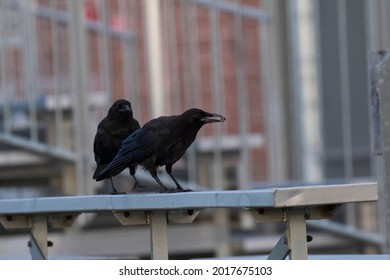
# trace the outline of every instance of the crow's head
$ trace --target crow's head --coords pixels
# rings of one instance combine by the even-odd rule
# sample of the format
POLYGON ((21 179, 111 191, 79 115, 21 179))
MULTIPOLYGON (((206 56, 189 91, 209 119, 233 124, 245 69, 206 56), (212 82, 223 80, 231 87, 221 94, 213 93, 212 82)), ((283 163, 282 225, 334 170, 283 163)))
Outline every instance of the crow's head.
POLYGON ((114 103, 110 108, 108 114, 109 117, 132 117, 133 115, 131 104, 129 101, 122 99, 120 99, 114 102, 114 103))
POLYGON ((186 117, 186 119, 189 125, 202 126, 207 123, 219 122, 223 122, 227 119, 221 115, 213 113, 209 113, 197 108, 192 108, 183 113, 186 117))

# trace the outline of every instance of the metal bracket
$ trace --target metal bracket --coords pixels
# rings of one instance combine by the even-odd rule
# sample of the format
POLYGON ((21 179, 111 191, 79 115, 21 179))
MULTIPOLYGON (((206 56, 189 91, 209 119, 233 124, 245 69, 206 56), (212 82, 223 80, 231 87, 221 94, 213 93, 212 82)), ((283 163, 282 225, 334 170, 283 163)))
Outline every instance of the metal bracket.
MULTIPOLYGON (((141 225, 150 224, 150 216, 149 218, 151 212, 147 211, 116 211, 112 213, 122 225, 141 225)), ((187 210, 174 210, 166 211, 167 224, 176 223, 192 223, 200 212, 200 210, 189 209, 187 210)))
MULTIPOLYGON (((26 229, 32 228, 33 221, 33 217, 38 215, 4 215, 6 216, 0 216, 0 223, 7 229, 26 229)), ((41 215, 38 216, 43 216, 47 217, 47 223, 49 228, 63 228, 70 227, 74 222, 80 213, 74 213, 70 214, 61 214, 41 215)))
POLYGON ((7 229, 30 229, 30 242, 29 240, 28 245, 33 260, 48 260, 48 247, 53 245, 52 241, 48 241, 48 228, 63 228, 71 226, 76 219, 79 213, 72 213, 72 214, 47 215, 35 215, 31 216, 13 215, 0 216, 0 223, 7 229))
POLYGON ((306 220, 313 219, 327 219, 331 218, 335 216, 340 206, 339 204, 333 204, 329 205, 322 205, 306 207, 294 208, 265 208, 249 209, 250 213, 254 216, 256 223, 275 222, 287 222, 287 212, 296 211, 303 211, 306 220))
POLYGON ((113 212, 114 215, 122 225, 141 225, 150 224, 150 237, 151 255, 151 259, 164 260, 168 260, 168 242, 167 225, 171 223, 192 223, 200 212, 200 210, 188 209, 189 210, 153 211, 133 211, 113 212))
POLYGON ((333 217, 341 205, 335 204, 332 205, 322 205, 306 207, 288 208, 267 208, 251 209, 250 211, 254 217, 257 223, 270 222, 287 222, 288 228, 284 233, 269 255, 268 259, 285 259, 289 253, 291 259, 307 259, 308 257, 307 242, 311 242, 312 237, 306 235, 306 220, 311 219, 324 219, 333 217))

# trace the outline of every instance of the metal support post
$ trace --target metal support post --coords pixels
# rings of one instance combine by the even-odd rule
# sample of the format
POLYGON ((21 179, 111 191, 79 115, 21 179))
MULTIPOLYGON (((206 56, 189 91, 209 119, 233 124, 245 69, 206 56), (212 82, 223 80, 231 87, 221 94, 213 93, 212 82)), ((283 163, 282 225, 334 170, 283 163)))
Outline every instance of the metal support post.
POLYGON ((167 217, 165 211, 153 211, 150 213, 150 217, 151 249, 151 259, 158 260, 168 260, 168 252, 167 229, 167 217))
POLYGON ((379 196, 378 204, 379 210, 379 225, 381 233, 385 237, 382 248, 383 253, 390 254, 390 167, 390 129, 389 125, 390 119, 390 96, 389 92, 390 88, 390 51, 380 51, 377 53, 371 53, 370 73, 371 85, 371 92, 372 136, 373 149, 374 153, 377 157, 378 172, 379 196))
POLYGON ((305 215, 304 210, 300 211, 287 211, 287 219, 288 227, 287 232, 288 246, 291 251, 290 255, 290 259, 297 260, 304 260, 308 259, 308 250, 307 245, 306 226, 305 215))
POLYGON ((30 253, 33 260, 48 260, 48 231, 47 216, 33 216, 31 219, 32 226, 31 224, 30 243, 29 242, 30 249, 30 253))
POLYGON ((76 192, 78 195, 85 194, 90 194, 93 192, 92 187, 92 182, 89 178, 91 177, 89 165, 90 157, 89 151, 92 149, 90 135, 92 135, 90 130, 91 128, 89 120, 89 106, 88 95, 89 91, 88 86, 89 79, 88 74, 88 43, 85 26, 84 11, 84 1, 69 1, 69 39, 70 61, 71 84, 74 95, 73 110, 73 114, 76 156, 78 156, 76 163, 76 192))
POLYGON ((145 23, 147 44, 148 64, 148 68, 150 88, 151 97, 152 117, 155 117, 163 115, 165 106, 164 95, 163 66, 162 41, 160 7, 160 0, 149 0, 144 2, 145 16, 145 23))

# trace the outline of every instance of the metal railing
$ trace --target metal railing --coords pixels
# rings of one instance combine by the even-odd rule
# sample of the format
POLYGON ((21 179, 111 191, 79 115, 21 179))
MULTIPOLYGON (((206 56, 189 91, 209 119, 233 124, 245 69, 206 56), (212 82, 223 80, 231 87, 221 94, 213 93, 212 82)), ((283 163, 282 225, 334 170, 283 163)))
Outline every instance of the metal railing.
POLYGON ((31 254, 33 259, 48 259, 48 244, 52 245, 48 240, 48 227, 61 228, 68 227, 72 224, 79 214, 91 212, 112 212, 122 225, 129 225, 150 224, 150 239, 151 259, 168 259, 168 249, 167 228, 169 223, 191 223, 201 210, 209 208, 224 208, 249 209, 257 223, 274 222, 280 222, 287 223, 287 229, 271 253, 269 259, 283 259, 288 255, 293 259, 308 259, 308 248, 307 243, 312 237, 307 237, 306 220, 313 219, 327 219, 333 217, 341 204, 368 201, 376 201, 378 197, 377 183, 363 183, 361 184, 313 186, 284 188, 274 188, 258 190, 194 192, 190 193, 147 194, 62 197, 27 199, 2 200, 0 206, 0 221, 5 228, 29 228, 31 235, 29 244, 31 254))
MULTIPOLYGON (((285 7, 275 1, 262 1, 243 4, 220 0, 190 0, 174 1, 160 1, 162 45, 157 47, 162 55, 164 70, 166 105, 162 110, 166 114, 177 113, 190 106, 204 107, 228 116, 226 126, 238 119, 237 128, 216 126, 201 134, 201 139, 192 146, 181 163, 189 181, 222 189, 230 187, 243 188, 282 181, 294 174, 294 180, 301 180, 301 151, 307 147, 300 142, 300 124, 289 126, 300 121, 301 104, 289 107, 288 102, 299 104, 299 98, 290 101, 288 83, 299 84, 298 77, 288 72, 288 58, 298 70, 298 57, 288 57, 288 46, 292 46, 293 52, 300 49, 293 34, 280 27, 285 19, 293 32, 300 14, 292 8, 293 0, 285 7), (254 55, 248 58, 246 50, 252 44, 258 45, 254 55), (253 160, 264 156, 264 165, 253 165, 253 160), (235 63, 233 76, 228 76, 226 69, 235 63), (228 183, 225 174, 232 170, 234 179, 228 183), (233 113, 229 104, 233 99, 238 113, 233 113), (207 157, 207 169, 201 161, 202 157, 207 157), (287 76, 280 80, 278 70, 287 76), (261 118, 260 128, 253 124, 261 118), (291 18, 279 18, 287 12, 291 18), (222 40, 226 34, 231 35, 226 42, 222 40), (292 114, 296 119, 287 121, 292 114)), ((103 117, 110 102, 118 92, 113 89, 117 75, 123 78, 123 96, 131 100, 141 124, 152 117, 150 84, 154 82, 147 74, 146 59, 145 1, 119 0, 119 13, 127 28, 117 29, 112 26, 113 18, 108 8, 113 1, 96 0, 98 19, 87 20, 82 12, 85 1, 69 1, 49 0, 46 5, 31 1, 0 0, 0 43, 1 113, 3 128, 0 132, 0 142, 14 148, 30 151, 76 168, 77 177, 71 172, 65 174, 66 180, 75 177, 71 191, 62 191, 67 194, 91 194, 97 186, 91 179, 92 139, 98 121, 103 117), (14 101, 23 101, 27 115, 27 137, 21 136, 13 130, 14 101), (50 141, 39 139, 39 130, 43 124, 42 115, 52 123, 50 141), (52 59, 39 59, 40 39, 51 48, 52 59), (20 48, 20 82, 17 78, 11 48, 20 48), (117 65, 110 54, 120 52, 124 63, 117 65), (50 25, 46 32, 38 38, 40 23, 50 25), (46 94, 44 107, 40 107, 39 94, 46 94), (97 60, 96 72, 88 63, 97 60), (121 50, 114 50, 114 41, 119 43, 121 50), (93 41, 96 34, 96 50, 93 41), (47 79, 40 79, 44 73, 47 79), (119 74, 113 74, 114 68, 119 74)), ((351 141, 352 130, 347 127, 353 118, 348 114, 354 106, 346 79, 342 79, 343 107, 340 119, 344 135, 342 148, 335 148, 333 155, 328 150, 327 157, 335 155, 343 164, 346 177, 353 177, 354 172, 352 153, 366 155, 368 148, 363 145, 358 151, 351 141)), ((344 62, 348 53, 346 22, 342 20, 340 28, 340 56, 344 62)), ((340 1, 337 16, 343 19, 347 17, 346 1, 340 1)), ((352 206, 346 221, 355 220, 356 207, 352 206)), ((390 218, 387 211, 378 211, 381 221, 390 218)), ((321 155, 311 153, 312 158, 319 159, 321 155)), ((348 70, 344 64, 340 68, 348 70)))

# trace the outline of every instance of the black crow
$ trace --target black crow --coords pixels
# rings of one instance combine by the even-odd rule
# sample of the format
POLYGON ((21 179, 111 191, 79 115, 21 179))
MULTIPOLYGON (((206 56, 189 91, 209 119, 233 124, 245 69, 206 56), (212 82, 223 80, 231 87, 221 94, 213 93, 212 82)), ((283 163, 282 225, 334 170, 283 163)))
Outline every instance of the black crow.
POLYGON ((204 124, 216 122, 224 122, 225 118, 218 114, 214 114, 206 112, 200 109, 193 108, 186 111, 180 115, 170 116, 164 116, 151 120, 124 140, 118 153, 111 163, 96 176, 97 181, 117 175, 129 165, 140 164, 146 169, 163 189, 163 190, 168 191, 157 176, 157 168, 164 165, 167 173, 173 180, 176 186, 176 191, 184 191, 172 174, 172 165, 181 158, 195 139, 198 132, 204 124))
MULTIPOLYGON (((137 120, 133 118, 133 113, 130 102, 126 100, 120 99, 115 102, 109 109, 107 116, 99 123, 94 140, 94 155, 97 166, 92 179, 96 179, 98 174, 113 160, 120 148, 123 140, 135 131, 140 128, 140 126, 137 120)), ((135 164, 131 164, 123 168, 129 167, 131 176, 133 176, 135 183, 134 187, 139 185, 135 176, 136 166, 135 164)), ((110 178, 114 194, 120 193, 114 187, 111 177, 105 177, 110 178)))

